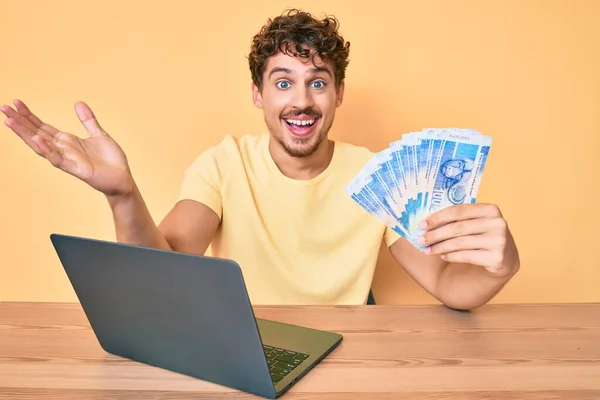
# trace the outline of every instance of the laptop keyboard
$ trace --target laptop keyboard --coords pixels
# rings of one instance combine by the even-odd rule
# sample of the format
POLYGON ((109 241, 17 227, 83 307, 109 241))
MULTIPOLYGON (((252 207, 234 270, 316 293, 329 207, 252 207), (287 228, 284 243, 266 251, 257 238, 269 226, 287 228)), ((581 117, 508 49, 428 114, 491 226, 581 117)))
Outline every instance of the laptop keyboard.
POLYGON ((306 354, 292 351, 276 347, 265 345, 263 345, 264 349, 270 369, 271 376, 274 383, 278 382, 296 368, 305 360, 310 356, 306 354))

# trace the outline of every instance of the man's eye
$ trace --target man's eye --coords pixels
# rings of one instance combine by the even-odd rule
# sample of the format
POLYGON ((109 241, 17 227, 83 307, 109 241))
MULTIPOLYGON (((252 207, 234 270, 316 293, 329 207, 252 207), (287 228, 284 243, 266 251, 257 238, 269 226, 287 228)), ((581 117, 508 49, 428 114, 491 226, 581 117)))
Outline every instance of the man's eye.
POLYGON ((321 81, 316 81, 312 83, 312 84, 314 88, 319 89, 323 88, 325 86, 325 82, 321 81))
POLYGON ((277 87, 279 87, 281 89, 285 89, 289 88, 290 84, 289 82, 285 81, 280 81, 276 83, 277 87))

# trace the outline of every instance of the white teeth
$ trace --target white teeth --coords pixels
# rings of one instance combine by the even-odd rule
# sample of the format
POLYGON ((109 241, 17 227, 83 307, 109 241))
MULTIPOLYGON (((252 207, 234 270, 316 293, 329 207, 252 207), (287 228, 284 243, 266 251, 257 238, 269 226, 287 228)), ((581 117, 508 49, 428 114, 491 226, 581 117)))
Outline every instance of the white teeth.
POLYGON ((314 124, 315 120, 300 120, 286 119, 286 122, 300 126, 310 125, 314 124))

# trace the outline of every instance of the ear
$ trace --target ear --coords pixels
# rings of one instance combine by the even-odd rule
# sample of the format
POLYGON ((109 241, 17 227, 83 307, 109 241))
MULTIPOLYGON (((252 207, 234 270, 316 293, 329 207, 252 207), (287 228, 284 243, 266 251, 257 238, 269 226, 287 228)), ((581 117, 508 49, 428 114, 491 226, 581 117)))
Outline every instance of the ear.
POLYGON ((345 83, 346 82, 342 81, 337 91, 336 98, 336 108, 341 106, 343 99, 344 91, 345 87, 345 83))
POLYGON ((262 108, 263 107, 262 100, 262 95, 260 89, 256 86, 257 85, 253 82, 251 86, 253 101, 254 105, 258 108, 262 108))

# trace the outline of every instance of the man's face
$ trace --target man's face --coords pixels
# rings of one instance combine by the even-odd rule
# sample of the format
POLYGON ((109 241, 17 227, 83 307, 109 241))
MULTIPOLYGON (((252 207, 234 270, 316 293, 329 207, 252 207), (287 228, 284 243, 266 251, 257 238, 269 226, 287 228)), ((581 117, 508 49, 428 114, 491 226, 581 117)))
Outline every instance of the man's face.
POLYGON ((254 104, 263 110, 266 123, 271 135, 290 156, 297 157, 305 157, 314 153, 320 144, 326 137, 333 123, 336 108, 341 105, 343 94, 343 82, 336 91, 334 73, 331 65, 322 63, 319 58, 315 57, 315 65, 308 59, 292 57, 282 53, 277 53, 268 60, 263 77, 263 85, 262 92, 253 84, 253 96, 254 104))

